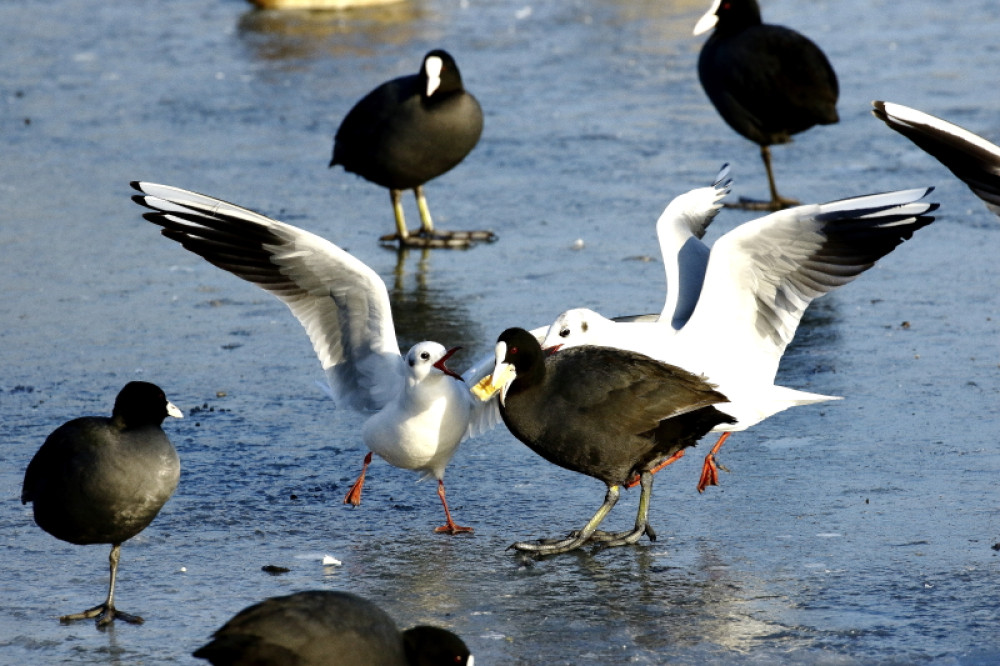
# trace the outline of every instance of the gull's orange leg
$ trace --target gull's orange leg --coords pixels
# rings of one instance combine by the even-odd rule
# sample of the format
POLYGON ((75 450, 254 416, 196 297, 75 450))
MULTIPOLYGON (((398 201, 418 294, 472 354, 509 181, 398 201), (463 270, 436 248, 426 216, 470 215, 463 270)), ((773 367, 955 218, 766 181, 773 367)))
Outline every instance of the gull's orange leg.
POLYGON ((361 473, 349 491, 344 500, 345 504, 349 503, 355 506, 360 505, 362 491, 364 484, 367 468, 372 460, 372 454, 370 451, 365 457, 361 473))
MULTIPOLYGON (((675 462, 684 456, 684 450, 679 450, 668 458, 651 469, 649 473, 654 474, 661 470, 665 467, 675 462)), ((640 483, 640 476, 636 473, 625 485, 626 488, 630 488, 634 487, 640 483)))
POLYGON ((729 436, 731 432, 724 432, 711 450, 706 456, 703 466, 703 469, 697 487, 699 493, 703 492, 708 485, 718 486, 718 467, 715 459, 715 455, 729 436))
POLYGON ((438 487, 438 494, 443 506, 446 518, 446 524, 435 529, 435 532, 442 533, 446 532, 452 535, 465 532, 474 532, 473 528, 460 526, 454 523, 451 517, 445 494, 445 488, 442 480, 439 480, 438 487))

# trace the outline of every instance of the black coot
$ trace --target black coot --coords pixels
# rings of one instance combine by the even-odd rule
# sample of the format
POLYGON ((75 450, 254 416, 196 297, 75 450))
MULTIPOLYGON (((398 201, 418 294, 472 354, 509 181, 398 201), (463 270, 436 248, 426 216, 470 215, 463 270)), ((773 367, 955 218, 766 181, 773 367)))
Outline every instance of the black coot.
POLYGON ((699 78, 709 98, 727 124, 738 133, 759 145, 768 178, 771 198, 769 202, 741 202, 740 207, 762 210, 776 210, 799 203, 778 194, 771 166, 770 145, 790 142, 793 135, 819 124, 834 124, 839 120, 836 108, 839 90, 836 74, 825 55, 811 40, 789 28, 763 23, 757 0, 715 0, 711 8, 697 23, 693 34, 698 35, 716 28, 701 50, 698 65, 699 78))
POLYGON ((213 634, 213 640, 195 652, 194 656, 207 660, 216 666, 252 664, 256 666, 395 666, 474 665, 474 660, 464 642, 453 633, 436 627, 421 626, 400 632, 391 617, 373 603, 350 593, 334 591, 306 591, 284 596, 271 598, 242 610, 213 634))
POLYGON ((121 544, 147 527, 174 492, 179 479, 180 463, 175 449, 160 427, 166 416, 180 417, 181 413, 155 384, 137 381, 128 383, 118 394, 111 417, 83 417, 67 422, 51 433, 27 467, 22 490, 22 503, 32 502, 35 522, 53 536, 73 544, 111 544, 109 591, 105 602, 84 612, 61 617, 62 622, 97 617, 97 626, 104 626, 116 619, 142 624, 143 618, 118 611, 114 605, 115 584, 121 544))
POLYGON ((609 487, 603 505, 583 529, 562 540, 544 540, 537 543, 514 543, 512 548, 545 555, 567 552, 594 540, 610 547, 635 543, 646 533, 653 541, 656 535, 647 523, 653 476, 651 470, 660 463, 679 455, 717 425, 733 420, 713 406, 727 399, 704 380, 681 369, 626 350, 584 345, 545 356, 535 336, 520 328, 506 329, 499 338, 496 349, 496 368, 491 378, 492 388, 501 391, 501 415, 512 434, 551 463, 601 480, 609 487), (616 503, 621 485, 630 483, 638 475, 642 487, 635 529, 619 533, 598 532, 597 527, 616 503))
POLYGON ((423 185, 458 165, 478 143, 483 127, 483 113, 477 100, 464 89, 460 73, 453 57, 443 50, 433 50, 425 56, 419 73, 391 80, 374 89, 351 109, 337 130, 330 167, 339 164, 346 169, 390 190, 397 230, 396 234, 381 237, 383 241, 399 241, 401 245, 427 247, 463 247, 475 240, 494 240, 492 232, 449 232, 435 231, 423 191, 423 185), (421 218, 421 229, 411 234, 406 228, 401 199, 403 190, 414 189, 421 218))
POLYGON ((905 136, 922 149, 937 159, 970 188, 994 214, 1000 216, 1000 147, 973 133, 949 122, 903 105, 879 101, 873 101, 873 114, 891 128, 905 136))

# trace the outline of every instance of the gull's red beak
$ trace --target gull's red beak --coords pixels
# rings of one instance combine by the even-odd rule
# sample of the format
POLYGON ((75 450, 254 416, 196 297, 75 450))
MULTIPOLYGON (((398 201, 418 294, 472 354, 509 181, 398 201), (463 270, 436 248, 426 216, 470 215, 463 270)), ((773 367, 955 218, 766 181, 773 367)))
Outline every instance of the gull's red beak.
POLYGON ((560 345, 555 345, 548 347, 543 350, 548 357, 554 354, 560 350, 563 345, 559 344, 560 345))
POLYGON ((446 353, 437 361, 432 366, 436 368, 447 375, 454 377, 461 381, 464 381, 462 377, 451 369, 447 367, 446 363, 455 353, 461 349, 461 347, 455 347, 446 351, 446 353))

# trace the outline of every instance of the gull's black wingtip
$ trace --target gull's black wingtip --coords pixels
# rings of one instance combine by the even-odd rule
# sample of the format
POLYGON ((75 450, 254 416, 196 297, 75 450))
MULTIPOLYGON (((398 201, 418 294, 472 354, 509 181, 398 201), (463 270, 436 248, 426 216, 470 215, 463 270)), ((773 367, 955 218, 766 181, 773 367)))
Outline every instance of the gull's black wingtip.
POLYGON ((153 211, 143 213, 142 217, 147 221, 158 225, 163 227, 163 220, 167 217, 163 212, 153 210, 153 211))
POLYGON ((889 116, 885 108, 885 102, 880 100, 873 100, 871 104, 873 108, 871 112, 873 116, 886 123, 890 123, 889 116))
POLYGON ((155 210, 147 201, 147 195, 143 194, 144 195, 133 195, 130 197, 133 202, 141 206, 155 210))

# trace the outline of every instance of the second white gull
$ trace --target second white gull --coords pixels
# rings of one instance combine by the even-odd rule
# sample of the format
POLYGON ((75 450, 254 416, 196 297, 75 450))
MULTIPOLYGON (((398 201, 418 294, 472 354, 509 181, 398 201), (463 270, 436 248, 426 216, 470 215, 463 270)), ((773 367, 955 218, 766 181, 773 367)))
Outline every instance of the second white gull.
POLYGON ((735 424, 721 424, 714 429, 723 433, 706 458, 697 490, 719 482, 715 455, 731 432, 744 430, 787 408, 840 398, 787 388, 774 383, 780 359, 794 335, 804 311, 813 300, 851 281, 935 218, 929 216, 939 204, 922 201, 934 188, 912 189, 795 207, 745 223, 720 237, 710 249, 700 240, 728 184, 725 167, 713 187, 697 189, 673 200, 658 220, 657 229, 668 282, 668 295, 663 313, 656 322, 614 322, 589 309, 577 308, 562 313, 549 328, 542 346, 550 350, 586 344, 625 348, 706 376, 730 401, 723 410, 737 419, 735 424))

